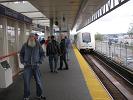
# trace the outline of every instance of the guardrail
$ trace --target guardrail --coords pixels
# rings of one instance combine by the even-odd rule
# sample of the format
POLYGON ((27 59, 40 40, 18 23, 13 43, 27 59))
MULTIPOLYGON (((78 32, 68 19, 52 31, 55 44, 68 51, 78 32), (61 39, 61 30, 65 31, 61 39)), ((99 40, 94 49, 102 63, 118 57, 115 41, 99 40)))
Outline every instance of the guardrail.
POLYGON ((4 59, 8 57, 13 56, 18 54, 18 52, 13 52, 6 55, 2 56, 0 56, 0 60, 4 59))

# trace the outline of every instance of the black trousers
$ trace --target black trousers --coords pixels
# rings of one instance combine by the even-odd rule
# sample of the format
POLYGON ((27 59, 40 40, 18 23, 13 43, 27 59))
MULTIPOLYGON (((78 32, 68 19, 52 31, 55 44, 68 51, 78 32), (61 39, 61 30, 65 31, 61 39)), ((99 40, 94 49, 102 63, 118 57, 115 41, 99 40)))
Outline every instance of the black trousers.
POLYGON ((60 56, 60 69, 62 69, 63 65, 63 61, 65 64, 66 69, 68 69, 68 64, 66 58, 66 54, 64 54, 60 56))

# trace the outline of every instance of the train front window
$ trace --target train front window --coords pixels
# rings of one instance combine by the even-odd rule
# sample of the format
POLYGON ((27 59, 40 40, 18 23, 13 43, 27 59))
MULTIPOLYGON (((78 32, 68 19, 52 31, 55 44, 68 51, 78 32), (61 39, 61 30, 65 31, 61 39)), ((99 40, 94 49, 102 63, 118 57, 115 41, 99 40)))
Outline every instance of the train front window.
POLYGON ((91 38, 90 33, 83 33, 82 36, 82 41, 87 43, 91 42, 91 38))

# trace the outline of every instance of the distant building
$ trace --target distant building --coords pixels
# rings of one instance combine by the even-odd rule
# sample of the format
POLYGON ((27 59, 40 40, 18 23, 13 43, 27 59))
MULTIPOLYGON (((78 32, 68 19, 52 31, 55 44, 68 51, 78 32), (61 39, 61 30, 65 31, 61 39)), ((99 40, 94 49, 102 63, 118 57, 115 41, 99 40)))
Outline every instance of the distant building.
POLYGON ((118 43, 124 43, 124 35, 122 34, 123 35, 119 35, 118 38, 118 43))
POLYGON ((124 43, 126 43, 130 45, 133 45, 133 35, 127 35, 129 34, 125 35, 124 36, 124 43))
POLYGON ((118 43, 118 34, 109 34, 108 39, 111 43, 118 43))
POLYGON ((131 46, 132 44, 133 46, 133 35, 125 33, 122 33, 118 34, 105 34, 103 37, 103 41, 105 41, 113 43, 120 43, 118 44, 122 43, 125 44, 126 43, 131 46))

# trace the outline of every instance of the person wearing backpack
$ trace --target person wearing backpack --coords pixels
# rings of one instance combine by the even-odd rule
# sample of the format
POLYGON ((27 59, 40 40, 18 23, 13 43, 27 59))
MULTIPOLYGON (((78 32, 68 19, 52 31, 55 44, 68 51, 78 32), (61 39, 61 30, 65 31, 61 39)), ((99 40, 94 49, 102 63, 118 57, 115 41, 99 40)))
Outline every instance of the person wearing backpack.
POLYGON ((59 43, 56 41, 54 36, 52 34, 51 39, 48 43, 46 49, 46 56, 50 57, 49 58, 49 61, 50 71, 53 72, 57 73, 57 69, 58 57, 60 54, 60 50, 59 43))

